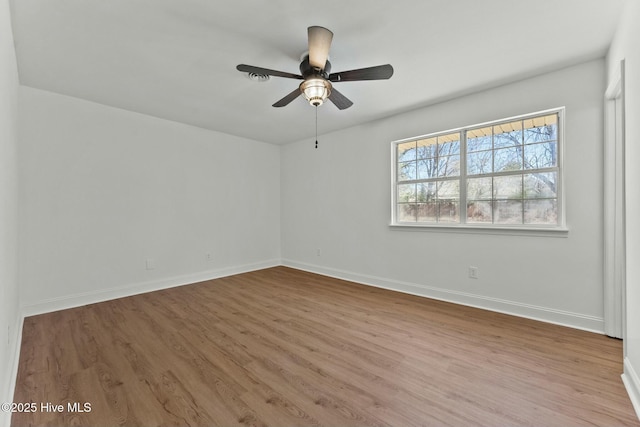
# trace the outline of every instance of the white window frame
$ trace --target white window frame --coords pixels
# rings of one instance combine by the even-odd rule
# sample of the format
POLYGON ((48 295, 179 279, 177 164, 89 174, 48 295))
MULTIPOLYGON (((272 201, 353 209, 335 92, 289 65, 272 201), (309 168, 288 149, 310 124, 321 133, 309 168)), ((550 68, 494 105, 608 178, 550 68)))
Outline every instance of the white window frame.
MULTIPOLYGON (((390 228, 396 230, 442 231, 453 232, 502 234, 566 237, 568 233, 565 214, 566 208, 564 193, 564 169, 563 165, 565 140, 564 129, 565 106, 551 109, 456 128, 398 140, 391 142, 391 219, 390 228), (466 182, 467 178, 466 161, 466 147, 467 131, 482 127, 494 126, 509 122, 531 118, 558 113, 557 146, 557 165, 558 173, 557 206, 558 224, 510 224, 466 223, 466 182), (460 222, 456 223, 420 222, 397 222, 397 207, 398 169, 397 148, 398 144, 425 139, 456 132, 460 132, 460 152, 461 156, 460 187, 460 222)), ((500 175, 492 172, 491 176, 500 175)))

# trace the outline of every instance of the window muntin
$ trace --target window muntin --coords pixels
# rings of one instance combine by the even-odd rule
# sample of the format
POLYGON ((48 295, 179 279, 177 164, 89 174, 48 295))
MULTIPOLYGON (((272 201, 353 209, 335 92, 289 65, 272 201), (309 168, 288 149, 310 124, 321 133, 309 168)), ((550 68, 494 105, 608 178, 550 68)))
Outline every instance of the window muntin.
POLYGON ((427 225, 456 225, 461 224, 498 226, 555 227, 562 226, 560 196, 560 125, 562 109, 544 112, 426 136, 394 143, 394 224, 427 225))

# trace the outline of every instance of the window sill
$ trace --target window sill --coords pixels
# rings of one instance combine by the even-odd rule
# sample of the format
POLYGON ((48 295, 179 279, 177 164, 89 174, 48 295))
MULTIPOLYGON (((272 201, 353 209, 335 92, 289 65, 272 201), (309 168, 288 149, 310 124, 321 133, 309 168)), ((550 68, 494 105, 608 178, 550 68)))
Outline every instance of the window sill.
POLYGON ((546 228, 530 227, 506 227, 478 225, 450 225, 428 224, 390 224, 389 229, 396 231, 440 232, 452 233, 475 234, 509 235, 514 236, 556 237, 564 238, 568 237, 569 230, 565 227, 546 228))

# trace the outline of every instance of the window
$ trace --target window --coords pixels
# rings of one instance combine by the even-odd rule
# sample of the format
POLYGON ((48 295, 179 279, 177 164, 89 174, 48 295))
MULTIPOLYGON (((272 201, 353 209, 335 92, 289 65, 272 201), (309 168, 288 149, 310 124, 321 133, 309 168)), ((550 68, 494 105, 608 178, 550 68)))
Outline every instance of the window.
POLYGON ((394 142, 393 146, 393 202, 392 225, 430 225, 510 227, 521 228, 557 228, 563 225, 561 200, 561 132, 563 108, 537 113, 394 142))

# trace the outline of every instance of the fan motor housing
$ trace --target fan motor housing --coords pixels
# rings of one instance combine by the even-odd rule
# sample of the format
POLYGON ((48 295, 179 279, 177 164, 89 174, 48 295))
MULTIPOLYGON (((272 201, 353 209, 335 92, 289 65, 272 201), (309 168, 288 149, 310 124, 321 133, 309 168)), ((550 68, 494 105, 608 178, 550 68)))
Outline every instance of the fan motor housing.
POLYGON ((331 65, 329 60, 327 60, 325 66, 324 70, 312 67, 309 62, 309 58, 307 54, 300 64, 299 68, 302 75, 305 79, 315 76, 320 77, 327 80, 331 69, 331 65))

